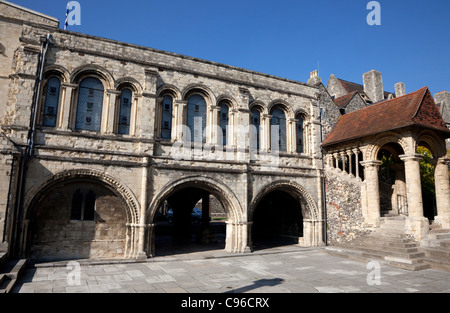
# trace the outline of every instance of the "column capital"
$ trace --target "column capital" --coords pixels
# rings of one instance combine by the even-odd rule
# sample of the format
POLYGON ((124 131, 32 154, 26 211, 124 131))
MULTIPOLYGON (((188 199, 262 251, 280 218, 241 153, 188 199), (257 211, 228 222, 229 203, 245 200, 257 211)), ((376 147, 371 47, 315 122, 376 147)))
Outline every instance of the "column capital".
POLYGON ((418 162, 423 159, 424 156, 421 154, 410 154, 408 155, 399 155, 400 160, 401 160, 405 162, 411 161, 415 161, 418 162))
POLYGON ((450 158, 441 158, 437 160, 436 164, 450 165, 450 158))
POLYGON ((366 168, 371 167, 377 167, 381 165, 382 163, 381 161, 377 160, 369 160, 367 161, 361 161, 360 163, 362 166, 366 168))
POLYGON ((180 100, 175 100, 174 105, 181 106, 187 105, 188 101, 180 100))
POLYGON ((61 85, 62 87, 67 88, 77 89, 79 86, 78 84, 74 84, 65 82, 62 82, 61 85))
POLYGON ((121 91, 116 90, 112 89, 108 89, 106 90, 107 94, 116 95, 120 95, 121 91))

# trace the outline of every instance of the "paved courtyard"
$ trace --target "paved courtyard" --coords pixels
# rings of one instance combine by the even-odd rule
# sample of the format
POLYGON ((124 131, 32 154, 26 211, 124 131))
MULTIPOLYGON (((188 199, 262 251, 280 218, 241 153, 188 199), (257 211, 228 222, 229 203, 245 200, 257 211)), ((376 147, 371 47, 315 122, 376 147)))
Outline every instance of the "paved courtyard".
POLYGON ((390 267, 384 264, 358 262, 329 255, 324 248, 301 248, 293 246, 286 246, 243 255, 231 255, 219 250, 157 257, 141 262, 123 262, 103 263, 87 262, 51 264, 40 264, 35 268, 28 268, 14 290, 17 293, 442 293, 450 293, 450 273, 436 270, 426 270, 414 272, 390 267))

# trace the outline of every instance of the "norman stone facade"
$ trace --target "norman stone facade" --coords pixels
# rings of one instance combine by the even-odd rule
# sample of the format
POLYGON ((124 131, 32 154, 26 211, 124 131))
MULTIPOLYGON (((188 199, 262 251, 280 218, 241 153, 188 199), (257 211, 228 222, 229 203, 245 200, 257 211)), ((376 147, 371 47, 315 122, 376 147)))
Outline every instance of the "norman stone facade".
MULTIPOLYGON (((342 115, 363 109, 369 102, 367 97, 383 90, 376 82, 381 76, 371 71, 374 88, 349 96, 343 91, 336 93, 338 87, 324 86, 315 71, 307 84, 195 58, 59 29, 59 22, 55 19, 0 0, 1 55, 0 80, 1 139, 0 170, 4 178, 0 183, 0 232, 2 245, 12 257, 29 257, 37 260, 87 258, 144 258, 158 255, 159 215, 167 205, 173 210, 174 237, 188 241, 192 234, 191 217, 192 209, 200 200, 202 204, 202 228, 208 229, 207 204, 210 198, 217 199, 226 214, 224 248, 230 254, 250 251, 265 243, 272 244, 274 240, 285 240, 304 246, 317 246, 351 240, 377 227, 377 216, 370 190, 377 169, 366 162, 374 155, 358 139, 347 143, 333 142, 322 152, 322 139, 332 136, 342 115)), ((440 193, 441 204, 448 200, 449 194, 440 193)), ((393 94, 383 94, 384 100, 394 98, 393 94)), ((437 145, 446 138, 437 136, 437 145)), ((443 155, 440 165, 447 162, 443 155)))

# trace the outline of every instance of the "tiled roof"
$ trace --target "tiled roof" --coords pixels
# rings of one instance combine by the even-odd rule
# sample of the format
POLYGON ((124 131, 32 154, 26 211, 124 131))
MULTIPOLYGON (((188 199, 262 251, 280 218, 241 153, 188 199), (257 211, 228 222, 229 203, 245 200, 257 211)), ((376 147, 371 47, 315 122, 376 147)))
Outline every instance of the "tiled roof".
POLYGON ((328 146, 339 143, 392 130, 410 126, 415 126, 433 129, 442 133, 448 138, 450 138, 450 131, 446 126, 430 92, 428 88, 424 87, 418 91, 396 98, 378 103, 348 114, 340 116, 333 129, 321 146, 328 146))
POLYGON ((334 103, 340 108, 345 108, 348 104, 353 98, 357 93, 357 91, 355 91, 350 93, 349 93, 341 97, 334 99, 334 103))

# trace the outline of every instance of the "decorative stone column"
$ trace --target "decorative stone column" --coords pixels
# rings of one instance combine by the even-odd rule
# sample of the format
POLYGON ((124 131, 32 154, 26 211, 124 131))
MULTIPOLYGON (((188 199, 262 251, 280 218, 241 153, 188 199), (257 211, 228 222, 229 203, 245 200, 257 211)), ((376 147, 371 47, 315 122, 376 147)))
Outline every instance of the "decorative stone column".
POLYGON ((109 99, 107 109, 105 113, 106 120, 107 124, 105 125, 105 129, 107 134, 113 134, 115 130, 116 110, 116 106, 117 100, 120 96, 120 92, 115 90, 107 90, 107 95, 109 99))
POLYGON ((69 130, 71 127, 70 114, 71 110, 72 98, 74 91, 79 87, 76 84, 62 83, 62 90, 63 92, 61 109, 60 109, 58 114, 59 116, 59 120, 57 124, 59 130, 69 130))
POLYGON ((250 252, 252 243, 251 235, 251 231, 253 222, 240 222, 226 221, 226 230, 225 251, 231 253, 239 253, 250 252))
MULTIPOLYGON (((219 141, 219 136, 222 136, 222 134, 217 132, 220 130, 219 120, 219 116, 220 108, 219 106, 211 106, 210 109, 210 119, 211 123, 210 125, 206 124, 206 129, 209 130, 206 136, 207 143, 209 143, 214 146, 218 145, 219 141), (209 141, 208 139, 209 136, 209 141)), ((205 131, 207 130, 202 130, 205 131)))
POLYGON ((375 160, 370 161, 364 161, 360 162, 364 167, 364 172, 366 189, 367 201, 367 211, 365 215, 363 211, 363 213, 366 223, 373 226, 378 226, 379 222, 380 214, 380 207, 379 184, 378 169, 381 164, 381 161, 375 160))
POLYGON ((271 121, 272 115, 267 115, 265 114, 261 116, 262 120, 261 124, 262 128, 260 131, 260 150, 264 151, 268 151, 271 147, 271 121))
MULTIPOLYGON (((174 118, 175 122, 172 127, 172 138, 174 138, 176 142, 176 140, 181 141, 183 137, 185 130, 186 125, 184 125, 183 116, 183 114, 187 105, 187 101, 176 101, 174 105, 175 112, 174 114, 174 118)), ((189 139, 190 141, 190 136, 189 139)))
POLYGON ((400 155, 400 159, 405 162, 405 175, 408 210, 408 217, 406 218, 405 229, 406 233, 414 235, 419 242, 429 233, 429 220, 423 216, 423 203, 420 172, 420 160, 424 157, 419 154, 413 154, 411 155, 400 155))
POLYGON ((334 167, 335 169, 339 169, 339 154, 337 153, 333 153, 334 161, 334 167))
POLYGON ((353 172, 352 163, 352 152, 351 150, 347 150, 346 152, 348 161, 348 172, 349 176, 353 177, 353 173, 351 172, 353 172))
POLYGON ((147 209, 148 195, 147 188, 148 184, 149 168, 149 158, 144 156, 143 161, 142 168, 141 191, 141 203, 140 214, 139 221, 140 219, 139 230, 139 236, 137 256, 138 259, 144 259, 148 257, 145 251, 145 233, 147 225, 146 226, 145 221, 147 214, 147 209))
POLYGON ((405 177, 407 187, 408 209, 408 215, 416 217, 423 217, 423 204, 421 184, 420 169, 420 161, 423 155, 417 154, 412 155, 401 155, 400 158, 405 164, 405 177))
POLYGON ((450 190, 449 169, 450 159, 446 158, 442 158, 437 161, 435 168, 435 187, 436 193, 437 215, 434 222, 443 226, 441 227, 446 229, 450 228, 450 190))
POLYGON ((353 154, 354 152, 355 158, 355 171, 356 175, 355 176, 356 178, 360 178, 359 171, 359 149, 357 148, 353 149, 352 150, 353 154))

